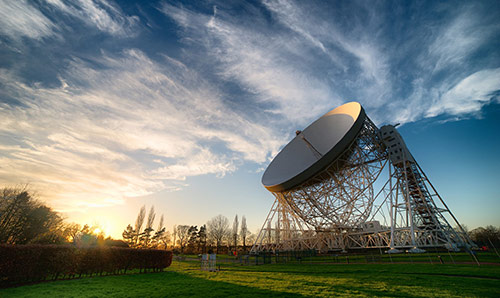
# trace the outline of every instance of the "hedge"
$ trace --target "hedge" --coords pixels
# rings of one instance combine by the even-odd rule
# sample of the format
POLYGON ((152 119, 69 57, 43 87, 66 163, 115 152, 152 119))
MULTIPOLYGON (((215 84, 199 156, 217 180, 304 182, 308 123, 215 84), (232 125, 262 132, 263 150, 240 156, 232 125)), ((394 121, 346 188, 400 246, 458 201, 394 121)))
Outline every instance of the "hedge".
POLYGON ((137 269, 141 272, 162 270, 170 265, 172 261, 172 252, 162 250, 125 248, 117 247, 96 247, 78 248, 73 246, 57 245, 0 245, 0 286, 4 287, 13 285, 65 278, 77 278, 83 276, 87 276, 107 274, 124 274, 129 270, 137 269))

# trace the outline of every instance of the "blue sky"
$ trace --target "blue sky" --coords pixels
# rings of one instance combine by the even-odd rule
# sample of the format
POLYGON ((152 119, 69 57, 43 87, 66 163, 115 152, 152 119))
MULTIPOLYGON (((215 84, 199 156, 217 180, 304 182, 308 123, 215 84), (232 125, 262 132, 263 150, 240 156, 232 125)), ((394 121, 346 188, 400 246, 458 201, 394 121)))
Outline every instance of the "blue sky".
POLYGON ((12 185, 29 183, 41 199, 66 215, 69 221, 99 223, 117 238, 126 225, 133 222, 140 206, 154 204, 158 213, 164 213, 167 224, 202 224, 220 212, 232 219, 234 214, 245 215, 253 232, 261 225, 274 198, 260 185, 260 177, 273 156, 292 138, 295 130, 303 128, 320 115, 345 102, 358 100, 377 125, 401 123, 400 131, 417 160, 459 220, 471 228, 489 224, 500 225, 500 191, 495 187, 499 180, 500 76, 500 3, 496 1, 329 1, 194 1, 190 2, 150 1, 51 0, 47 1, 0 1, 0 185, 12 185))

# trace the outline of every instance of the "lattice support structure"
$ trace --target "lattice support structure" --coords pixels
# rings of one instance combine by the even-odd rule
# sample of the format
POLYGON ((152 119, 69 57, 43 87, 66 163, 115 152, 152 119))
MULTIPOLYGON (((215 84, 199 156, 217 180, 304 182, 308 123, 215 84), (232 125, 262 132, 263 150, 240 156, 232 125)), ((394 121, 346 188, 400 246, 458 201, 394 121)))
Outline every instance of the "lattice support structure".
POLYGON ((367 117, 357 138, 338 159, 311 179, 299 186, 285 192, 274 192, 276 200, 265 222, 252 250, 297 249, 295 248, 326 250, 345 248, 346 232, 358 229, 359 225, 365 222, 370 215, 374 201, 373 184, 381 173, 386 163, 385 152, 381 144, 376 126, 367 117))
POLYGON ((414 248, 445 247, 451 250, 455 250, 461 247, 469 248, 473 244, 410 153, 394 126, 384 126, 379 130, 367 116, 361 129, 354 142, 349 145, 342 155, 326 168, 304 183, 292 189, 280 192, 273 192, 276 199, 252 249, 253 254, 259 251, 307 250, 313 249, 323 252, 337 250, 372 248, 414 248), (386 181, 379 191, 375 192, 374 184, 378 180, 386 181), (454 230, 450 222, 458 227, 459 231, 454 230))
POLYGON ((389 168, 391 188, 390 192, 391 216, 391 241, 389 245, 392 248, 410 248, 445 247, 451 250, 456 250, 460 247, 466 247, 473 244, 426 176, 407 148, 402 138, 393 126, 385 126, 380 129, 381 137, 386 147, 391 164, 389 168), (459 228, 459 233, 451 226, 450 220, 459 228), (440 207, 436 204, 440 202, 440 207))

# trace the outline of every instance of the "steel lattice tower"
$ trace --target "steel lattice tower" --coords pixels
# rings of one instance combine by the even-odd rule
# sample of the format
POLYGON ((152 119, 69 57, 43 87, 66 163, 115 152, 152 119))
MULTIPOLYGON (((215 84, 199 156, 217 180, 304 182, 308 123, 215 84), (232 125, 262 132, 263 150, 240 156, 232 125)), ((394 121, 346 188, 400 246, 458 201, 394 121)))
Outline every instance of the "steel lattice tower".
MULTIPOLYGON (((400 135, 394 126, 388 125, 378 129, 368 117, 360 112, 359 129, 351 138, 350 143, 324 168, 292 188, 272 191, 275 201, 252 248, 252 252, 275 250, 301 250, 312 249, 323 251, 369 248, 390 248, 390 252, 396 252, 400 249, 409 249, 415 252, 431 247, 445 247, 451 250, 470 247, 473 243, 467 236, 456 219, 409 151, 400 135), (382 186, 377 188, 375 184, 386 181, 382 186), (458 232, 453 228, 450 222, 457 226, 458 232)), ((305 136, 308 128, 303 132, 297 131, 297 142, 303 141, 320 162, 324 157, 305 136)), ((338 108, 325 115, 330 116, 338 108)))

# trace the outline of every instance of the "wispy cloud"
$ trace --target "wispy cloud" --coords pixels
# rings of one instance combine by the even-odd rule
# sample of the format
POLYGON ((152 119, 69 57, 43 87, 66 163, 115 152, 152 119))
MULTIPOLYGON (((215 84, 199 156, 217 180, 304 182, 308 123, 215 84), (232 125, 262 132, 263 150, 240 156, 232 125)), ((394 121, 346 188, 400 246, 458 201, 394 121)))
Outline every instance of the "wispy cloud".
POLYGON ((421 26, 411 27, 404 40, 397 40, 381 25, 392 20, 386 19, 380 5, 362 5, 353 10, 351 5, 349 26, 343 25, 336 14, 323 14, 313 5, 283 1, 264 1, 265 5, 282 24, 303 38, 304 42, 317 49, 324 54, 321 58, 326 61, 330 59, 330 67, 342 70, 332 75, 332 89, 343 96, 350 95, 363 104, 378 123, 391 122, 405 123, 444 114, 453 117, 475 113, 494 98, 491 94, 499 89, 496 71, 486 69, 498 63, 475 65, 478 61, 472 57, 492 39, 498 38, 499 24, 489 16, 484 16, 484 8, 477 5, 458 5, 443 12, 443 6, 436 10, 446 19, 430 24, 425 23, 426 15, 421 15, 421 26), (420 52, 407 46, 412 45, 420 48, 420 52), (344 89, 352 89, 345 92, 338 92, 344 89), (410 77, 414 79, 407 84, 410 77), (400 55, 403 50, 406 54, 400 55), (471 74, 471 68, 475 73, 471 74))
POLYGON ((174 20, 181 26, 186 38, 187 43, 204 46, 206 51, 217 61, 216 67, 218 75, 225 80, 230 81, 236 80, 244 89, 251 94, 256 103, 264 104, 267 111, 280 115, 286 119, 299 122, 303 124, 331 106, 340 103, 339 98, 330 89, 327 81, 310 74, 311 69, 299 67, 302 62, 302 58, 307 55, 289 36, 266 29, 263 19, 259 16, 253 16, 252 21, 253 26, 248 26, 247 21, 233 17, 222 10, 218 10, 216 14, 204 14, 167 4, 162 5, 163 12, 174 20))
POLYGON ((500 68, 478 71, 465 78, 441 95, 440 100, 433 104, 427 111, 426 117, 431 117, 442 114, 458 115, 470 113, 476 113, 480 111, 482 106, 493 100, 499 100, 498 95, 494 95, 500 88, 500 68))
POLYGON ((80 20, 87 24, 89 26, 95 27, 99 30, 111 34, 121 36, 135 35, 133 29, 137 25, 139 20, 137 16, 128 16, 116 5, 111 2, 99 0, 72 0, 68 1, 54 0, 48 0, 47 2, 64 13, 80 20))
POLYGON ((499 23, 493 21, 487 16, 482 15, 478 7, 467 5, 451 9, 450 17, 432 26, 430 31, 435 33, 429 35, 427 39, 420 37, 423 49, 416 58, 417 66, 414 71, 416 79, 414 79, 412 86, 412 92, 406 100, 402 102, 398 121, 403 122, 415 121, 428 117, 446 115, 456 120, 461 119, 461 115, 466 116, 480 112, 482 106, 494 99, 493 93, 500 89, 500 80, 498 76, 498 69, 489 69, 497 64, 492 61, 478 63, 477 52, 489 43, 492 38, 498 37, 499 23))
POLYGON ((3 145, 0 149, 0 180, 9 183, 28 182, 47 192, 54 205, 61 210, 72 210, 76 201, 89 206, 118 203, 126 196, 137 196, 164 189, 177 189, 186 177, 207 174, 224 175, 235 170, 242 161, 264 162, 271 152, 276 152, 282 141, 274 136, 268 128, 248 119, 244 115, 235 113, 224 105, 217 90, 180 62, 167 56, 160 66, 138 50, 128 50, 118 56, 105 54, 97 62, 104 68, 98 69, 76 58, 61 77, 61 86, 57 88, 47 88, 25 85, 7 71, 0 71, 0 79, 5 85, 6 93, 15 95, 23 101, 23 106, 11 106, 4 104, 0 106, 0 138, 3 145), (213 145, 218 143, 218 151, 213 145))
POLYGON ((43 12, 61 13, 82 22, 87 26, 112 35, 120 37, 129 37, 137 35, 137 27, 139 23, 139 17, 126 15, 119 7, 112 2, 97 0, 72 0, 68 1, 54 0, 48 0, 37 5, 24 0, 17 1, 0 1, 0 33, 19 43, 23 37, 39 40, 48 37, 63 37, 62 31, 70 27, 57 16, 51 19, 46 16, 43 12))
POLYGON ((484 48, 491 40, 499 37, 498 22, 487 18, 481 5, 432 5, 421 14, 418 5, 388 7, 388 3, 341 2, 267 1, 260 3, 238 3, 237 9, 227 2, 184 5, 163 3, 143 14, 137 8, 100 0, 50 0, 46 2, 0 1, 0 29, 2 50, 10 60, 1 62, 0 74, 0 183, 29 182, 44 190, 60 210, 118 204, 127 196, 138 196, 164 189, 176 190, 185 186, 187 177, 208 174, 220 176, 236 171, 245 163, 265 164, 292 135, 323 113, 345 101, 359 100, 376 124, 400 122, 404 123, 442 115, 456 119, 479 112, 482 106, 498 98, 499 78, 498 50, 484 48), (134 15, 146 15, 155 25, 141 32, 141 19, 134 15), (27 51, 14 51, 20 43, 27 51), (69 36, 86 30, 91 34, 69 36))
POLYGON ((0 1, 0 32, 4 35, 8 36, 14 40, 19 41, 21 37, 26 37, 36 39, 41 39, 55 34, 55 24, 45 16, 36 8, 24 0, 17 1, 0 1))
POLYGON ((438 71, 464 63, 466 59, 491 38, 492 34, 500 29, 498 24, 485 23, 482 15, 477 14, 475 6, 470 6, 459 9, 448 23, 441 27, 437 28, 438 33, 428 48, 427 55, 420 57, 422 64, 431 66, 434 72, 438 71))
POLYGON ((390 53, 385 52, 376 34, 380 20, 375 17, 370 21, 373 28, 363 31, 360 24, 347 31, 328 16, 310 13, 306 4, 298 2, 272 1, 264 1, 264 6, 273 18, 272 22, 258 10, 246 7, 249 15, 234 17, 222 8, 213 14, 206 14, 164 3, 161 10, 181 27, 180 31, 187 45, 195 48, 201 46, 219 63, 216 67, 219 76, 229 81, 237 81, 244 89, 252 94, 252 99, 258 104, 267 103, 266 110, 281 115, 290 122, 305 125, 316 117, 343 102, 355 100, 360 101, 366 108, 376 108, 384 105, 393 97, 389 59, 390 53))
POLYGON ((341 31, 334 17, 312 14, 307 7, 300 7, 304 3, 283 1, 264 1, 266 6, 277 18, 285 26, 303 38, 305 43, 320 50, 333 63, 332 67, 338 68, 339 72, 335 77, 340 80, 341 84, 348 84, 359 92, 357 100, 365 102, 367 106, 379 105, 385 100, 384 96, 390 94, 392 87, 388 78, 389 72, 389 58, 385 52, 378 47, 384 43, 377 39, 376 33, 378 25, 376 20, 372 20, 369 27, 361 28, 362 24, 358 24, 346 31, 341 31), (355 76, 348 75, 349 68, 354 68, 355 76), (371 100, 366 100, 367 96, 371 100))
MULTIPOLYGON (((192 55, 201 48, 217 62, 214 66, 219 76, 230 82, 236 81, 243 89, 251 94, 250 98, 257 104, 270 103, 262 108, 285 117, 284 123, 306 124, 323 112, 343 102, 354 100, 360 101, 376 123, 406 123, 440 115, 460 119, 460 115, 469 115, 477 112, 493 98, 492 94, 498 89, 495 73, 487 69, 498 66, 497 62, 477 64, 477 54, 493 38, 498 37, 499 23, 484 15, 484 8, 479 5, 431 6, 426 13, 416 14, 410 26, 405 19, 389 19, 402 16, 386 14, 387 6, 356 3, 347 6, 348 17, 342 14, 343 4, 324 12, 321 4, 306 2, 266 0, 262 3, 268 14, 252 6, 242 6, 246 14, 233 16, 221 6, 214 10, 212 14, 199 12, 180 6, 165 4, 160 9, 180 26, 179 32, 192 55), (428 13, 441 17, 430 22, 428 13), (488 82, 482 82, 475 77, 480 77, 488 82), (462 89, 461 94, 457 94, 457 89, 462 89), (395 29, 391 22, 398 24, 395 29)), ((406 9, 399 6, 393 9, 406 9)))

